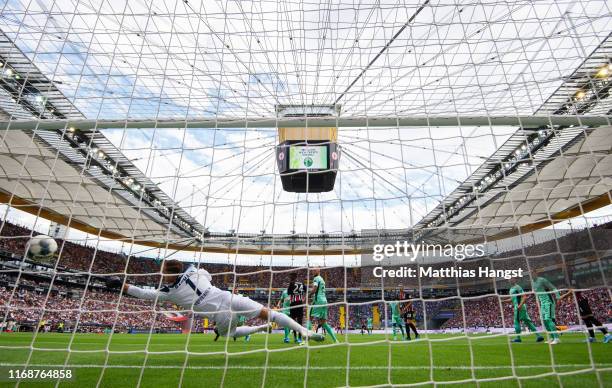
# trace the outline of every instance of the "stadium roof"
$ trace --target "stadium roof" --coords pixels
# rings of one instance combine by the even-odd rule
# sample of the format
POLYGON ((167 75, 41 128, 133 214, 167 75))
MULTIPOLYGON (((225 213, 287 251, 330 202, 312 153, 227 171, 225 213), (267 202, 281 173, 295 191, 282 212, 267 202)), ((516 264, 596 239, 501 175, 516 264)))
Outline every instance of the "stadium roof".
POLYGON ((203 238, 206 250, 263 253, 353 253, 383 235, 440 238, 443 228, 469 227, 472 231, 443 237, 454 240, 499 236, 522 225, 537 225, 577 206, 603 205, 609 189, 608 173, 591 167, 609 167, 604 133, 610 133, 609 78, 595 75, 609 63, 610 15, 606 1, 591 1, 588 7, 578 7, 570 0, 515 3, 416 2, 399 6, 394 2, 335 3, 323 12, 319 4, 290 1, 218 2, 178 1, 171 10, 166 2, 101 3, 98 10, 89 4, 58 0, 50 10, 44 2, 7 1, 0 20, 3 67, 0 107, 9 115, 2 128, 26 128, 26 132, 4 131, 6 164, 3 191, 23 196, 24 204, 39 203, 65 218, 73 213, 83 229, 121 238, 187 244, 203 238), (282 192, 275 169, 274 150, 277 125, 290 125, 275 118, 275 105, 342 104, 341 116, 332 123, 309 118, 309 125, 338 124, 343 156, 335 192, 304 195, 282 192), (571 174, 562 175, 557 163, 571 164, 571 174), (518 159, 511 154, 523 146, 530 149, 518 159), (35 111, 40 100, 46 111, 35 111), (508 217, 509 208, 516 210, 515 217, 508 217), (522 198, 520 207, 510 201, 522 198), (32 81, 26 89, 17 86, 32 81))
MULTIPOLYGON (((38 125, 33 125, 26 131, 7 131, 0 139, 0 201, 52 220, 93 234, 125 241, 143 241, 174 244, 189 243, 204 232, 204 228, 180 208, 99 132, 83 133, 79 138, 63 136, 62 132, 71 132, 67 127, 54 131, 43 131, 38 129, 38 125), (130 179, 130 185, 121 184, 109 174, 110 169, 125 180, 130 179), (84 150, 84 145, 97 148, 96 156, 84 150), (158 210, 162 204, 167 209, 163 212, 158 210), (132 186, 137 184, 141 188, 134 191, 132 186)), ((46 119, 84 119, 83 115, 31 61, 8 38, 6 34, 0 33, 0 55, 4 69, 11 69, 11 73, 20 77, 4 78, 0 92, 0 113, 5 119, 18 120, 33 119, 37 122, 46 119)))
POLYGON ((493 240, 528 232, 583 214, 612 203, 612 178, 609 173, 612 169, 612 127, 606 126, 595 129, 578 127, 547 132, 556 133, 553 141, 545 144, 545 136, 535 135, 540 147, 531 151, 528 146, 520 156, 514 152, 529 143, 529 135, 543 131, 532 131, 520 130, 514 135, 496 152, 494 156, 444 200, 442 204, 420 222, 415 229, 421 229, 419 236, 457 242, 493 240), (515 156, 513 161, 508 156, 515 156))

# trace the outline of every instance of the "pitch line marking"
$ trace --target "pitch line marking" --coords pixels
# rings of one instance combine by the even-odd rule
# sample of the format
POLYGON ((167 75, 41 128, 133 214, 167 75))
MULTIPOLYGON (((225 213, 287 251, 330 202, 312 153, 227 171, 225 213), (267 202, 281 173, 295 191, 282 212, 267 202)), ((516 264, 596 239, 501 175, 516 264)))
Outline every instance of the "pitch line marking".
MULTIPOLYGON (((348 366, 309 366, 308 369, 317 370, 369 370, 373 369, 382 370, 394 369, 409 370, 427 370, 434 369, 457 370, 512 369, 512 365, 504 366, 497 365, 491 366, 451 366, 453 365, 441 366, 435 365, 431 367, 427 366, 348 366)), ((307 369, 303 366, 250 366, 246 365, 242 366, 238 365, 220 366, 201 366, 149 365, 144 368, 167 369, 182 369, 205 370, 228 369, 246 370, 251 369, 276 369, 280 370, 293 369, 307 369)), ((59 364, 28 364, 27 367, 32 367, 51 368, 55 367, 70 368, 94 368, 127 369, 142 369, 143 365, 107 365, 85 364, 71 364, 67 365, 59 364)), ((556 368, 582 368, 586 367, 605 368, 611 367, 612 363, 598 363, 596 364, 558 364, 553 366, 556 368)), ((532 369, 551 368, 553 365, 515 365, 513 369, 532 369)), ((0 363, 0 367, 22 367, 26 364, 12 363, 0 363)))

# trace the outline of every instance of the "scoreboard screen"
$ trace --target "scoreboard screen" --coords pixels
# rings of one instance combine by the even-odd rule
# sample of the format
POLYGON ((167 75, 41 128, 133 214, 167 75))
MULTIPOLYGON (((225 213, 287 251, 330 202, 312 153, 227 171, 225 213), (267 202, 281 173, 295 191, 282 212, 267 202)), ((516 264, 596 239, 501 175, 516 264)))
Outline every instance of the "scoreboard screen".
POLYGON ((290 146, 289 151, 289 169, 294 170, 301 170, 305 169, 309 170, 320 169, 329 169, 328 160, 328 148, 326 145, 320 146, 299 146, 290 146))

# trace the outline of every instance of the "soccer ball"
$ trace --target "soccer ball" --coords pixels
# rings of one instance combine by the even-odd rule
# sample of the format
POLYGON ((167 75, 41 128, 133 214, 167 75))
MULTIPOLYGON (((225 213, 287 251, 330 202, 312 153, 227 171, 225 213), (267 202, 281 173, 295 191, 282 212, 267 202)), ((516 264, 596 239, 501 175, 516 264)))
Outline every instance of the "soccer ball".
POLYGON ((29 257, 43 258, 52 256, 57 250, 58 248, 57 242, 52 238, 46 235, 39 235, 32 238, 28 243, 28 249, 27 253, 29 257))

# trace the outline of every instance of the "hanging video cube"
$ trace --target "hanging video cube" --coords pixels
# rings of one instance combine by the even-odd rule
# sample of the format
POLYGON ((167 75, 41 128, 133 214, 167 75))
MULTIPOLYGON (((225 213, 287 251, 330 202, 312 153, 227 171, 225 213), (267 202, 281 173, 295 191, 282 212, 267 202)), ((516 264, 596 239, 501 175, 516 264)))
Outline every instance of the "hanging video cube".
MULTIPOLYGON (((277 164, 284 190, 290 192, 307 193, 315 193, 328 192, 333 190, 338 169, 341 149, 337 142, 338 129, 334 127, 279 127, 278 132, 278 145, 276 149, 276 156, 277 164)), ((340 105, 277 105, 276 110, 278 117, 287 118, 338 117, 340 110, 340 105)))
POLYGON ((340 149, 337 143, 326 140, 287 140, 277 146, 276 153, 277 163, 284 191, 304 193, 308 192, 313 193, 328 192, 333 190, 339 164, 340 154, 340 149))

